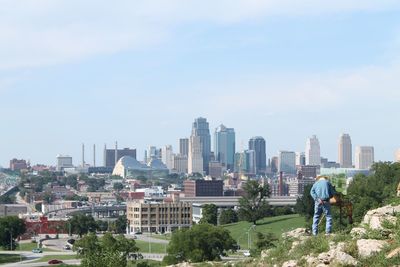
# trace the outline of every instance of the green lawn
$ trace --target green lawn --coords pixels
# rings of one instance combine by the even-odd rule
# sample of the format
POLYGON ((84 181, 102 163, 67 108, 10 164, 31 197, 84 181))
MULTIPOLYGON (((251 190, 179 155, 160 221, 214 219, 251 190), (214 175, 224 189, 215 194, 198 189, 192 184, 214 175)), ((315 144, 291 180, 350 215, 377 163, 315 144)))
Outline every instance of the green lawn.
MULTIPOLYGON (((29 242, 27 243, 23 242, 25 243, 19 243, 19 247, 15 250, 18 251, 32 251, 32 249, 37 248, 37 243, 33 243, 29 242)), ((54 251, 54 250, 47 248, 42 248, 43 251, 54 251)), ((4 251, 4 249, 2 248, 0 248, 0 251, 4 251)))
MULTIPOLYGON (((20 255, 18 254, 0 254, 0 264, 10 263, 19 262, 21 259, 20 255)), ((25 260, 25 258, 26 257, 22 256, 22 260, 25 260)))
MULTIPOLYGON (((165 249, 168 244, 150 243, 151 247, 151 253, 165 253, 165 249)), ((140 240, 135 240, 136 244, 139 248, 139 253, 149 253, 149 242, 144 241, 140 240)))
MULTIPOLYGON (((293 215, 288 215, 272 217, 268 217, 258 221, 255 229, 250 231, 251 244, 256 240, 256 232, 268 233, 273 233, 277 238, 281 238, 281 233, 300 227, 304 227, 304 217, 295 214, 293 215)), ((248 222, 241 221, 241 222, 225 225, 223 227, 231 232, 231 236, 237 241, 242 249, 248 249, 248 236, 247 232, 250 227, 251 229, 252 223, 248 222)))
POLYGON ((156 239, 167 240, 169 241, 171 239, 171 235, 173 234, 169 233, 167 234, 152 234, 151 237, 152 238, 156 239))
POLYGON ((33 262, 48 262, 48 261, 53 259, 62 260, 66 260, 77 259, 76 255, 47 255, 49 256, 44 256, 39 259, 33 262))

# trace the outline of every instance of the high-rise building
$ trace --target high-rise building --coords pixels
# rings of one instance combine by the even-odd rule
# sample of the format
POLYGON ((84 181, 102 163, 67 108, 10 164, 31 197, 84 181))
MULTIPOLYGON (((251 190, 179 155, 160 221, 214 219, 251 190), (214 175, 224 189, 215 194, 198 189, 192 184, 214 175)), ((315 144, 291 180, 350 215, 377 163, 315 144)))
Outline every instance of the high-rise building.
POLYGON ((295 152, 289 151, 279 151, 278 154, 279 162, 279 166, 278 171, 286 174, 290 174, 295 175, 296 173, 296 157, 295 152))
POLYGON ((306 164, 307 165, 319 165, 321 164, 320 147, 319 141, 315 134, 313 136, 307 139, 305 152, 306 164))
POLYGON ((56 170, 58 171, 62 171, 66 168, 70 168, 73 167, 72 161, 72 157, 71 156, 63 155, 57 155, 57 163, 56 170))
POLYGON ((136 149, 127 148, 119 149, 118 150, 117 144, 116 144, 114 149, 109 149, 108 150, 106 146, 104 146, 104 164, 103 162, 104 167, 114 168, 117 161, 121 158, 125 156, 129 156, 135 159, 136 159, 136 149))
POLYGON ((215 159, 228 169, 233 170, 234 166, 235 144, 235 132, 233 128, 227 128, 221 124, 215 131, 214 145, 215 159))
POLYGON ((188 157, 185 155, 178 154, 173 156, 174 168, 174 170, 178 173, 188 173, 188 157))
POLYGON ((182 155, 188 156, 189 148, 189 139, 187 138, 183 138, 179 139, 179 153, 182 155))
POLYGON ((189 142, 189 146, 188 167, 188 173, 190 174, 195 173, 199 173, 203 174, 204 169, 203 161, 203 157, 201 141, 201 137, 199 136, 192 135, 190 138, 189 142))
POLYGON ((173 150, 171 145, 167 145, 163 147, 161 152, 162 156, 162 162, 166 165, 169 170, 171 170, 174 168, 173 155, 173 150))
POLYGON ((395 160, 396 162, 400 162, 400 149, 397 149, 395 153, 395 160))
POLYGON ((23 170, 28 168, 28 164, 27 164, 26 160, 21 159, 21 161, 15 158, 11 160, 10 161, 10 169, 13 171, 18 171, 23 170))
POLYGON ((255 151, 256 171, 257 174, 261 174, 265 173, 266 169, 266 143, 264 138, 259 136, 255 136, 257 137, 252 137, 249 141, 249 145, 248 143, 249 150, 253 150, 255 151))
POLYGON ((279 158, 275 156, 276 157, 272 157, 271 160, 271 172, 273 173, 277 173, 277 172, 279 168, 279 158))
POLYGON ((306 165, 305 153, 303 152, 296 152, 296 166, 302 166, 306 165))
POLYGON ((256 174, 256 155, 254 150, 245 150, 245 151, 237 153, 235 153, 235 166, 234 168, 235 172, 240 173, 248 174, 252 175, 256 174))
POLYGON ((351 168, 352 166, 352 144, 351 139, 349 134, 343 134, 339 137, 338 150, 338 160, 341 168, 351 168))
MULTIPOLYGON (((196 118, 192 126, 192 132, 191 137, 195 136, 200 138, 201 151, 202 155, 203 166, 203 170, 208 174, 209 163, 210 159, 211 151, 211 138, 209 128, 209 124, 206 119, 207 118, 198 117, 200 118, 196 118)), ((192 141, 189 141, 189 146, 191 142, 192 141)), ((189 166, 190 164, 190 159, 189 161, 189 166)))
POLYGON ((355 168, 358 169, 370 169, 372 165, 374 162, 374 147, 370 146, 357 146, 355 150, 355 168))
POLYGON ((223 196, 223 181, 221 180, 203 180, 199 179, 197 180, 185 180, 184 183, 184 189, 185 197, 191 197, 212 196, 223 196))
POLYGON ((158 149, 157 147, 153 146, 149 146, 147 150, 145 152, 145 156, 144 160, 146 163, 146 164, 150 162, 153 159, 162 159, 162 149, 158 149))

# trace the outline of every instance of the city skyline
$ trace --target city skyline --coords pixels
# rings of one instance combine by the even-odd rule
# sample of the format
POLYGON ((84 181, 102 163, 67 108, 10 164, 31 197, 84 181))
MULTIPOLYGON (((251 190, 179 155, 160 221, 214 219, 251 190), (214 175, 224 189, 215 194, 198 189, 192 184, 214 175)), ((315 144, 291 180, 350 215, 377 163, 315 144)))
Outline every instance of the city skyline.
POLYGON ((97 145, 96 158, 101 159, 101 149, 105 142, 110 148, 117 139, 120 147, 135 147, 138 151, 138 158, 142 159, 144 149, 150 145, 161 147, 171 144, 177 152, 177 139, 190 136, 190 124, 195 117, 206 117, 212 130, 222 123, 236 130, 236 152, 253 136, 263 136, 267 143, 267 158, 277 155, 277 150, 304 151, 304 139, 313 134, 317 135, 321 145, 321 155, 337 162, 337 138, 342 132, 350 134, 353 146, 373 145, 375 160, 393 161, 395 152, 399 147, 400 126, 391 122, 397 110, 400 93, 397 87, 400 82, 399 46, 400 6, 399 1, 337 1, 330 3, 312 0, 305 3, 281 1, 255 1, 187 2, 183 5, 178 1, 124 1, 113 5, 96 1, 43 1, 16 6, 12 1, 3 1, 2 8, 7 11, 0 18, 1 32, 0 41, 0 112, 1 116, 0 165, 6 168, 11 158, 24 158, 34 163, 55 164, 56 154, 70 154, 74 159, 74 164, 79 164, 81 152, 80 144, 97 145))

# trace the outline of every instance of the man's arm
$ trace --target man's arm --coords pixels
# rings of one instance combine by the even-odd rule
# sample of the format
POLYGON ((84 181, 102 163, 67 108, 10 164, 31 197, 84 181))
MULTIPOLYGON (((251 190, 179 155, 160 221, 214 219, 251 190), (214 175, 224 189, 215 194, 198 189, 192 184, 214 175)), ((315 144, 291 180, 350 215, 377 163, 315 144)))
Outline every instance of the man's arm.
POLYGON ((315 188, 316 183, 315 182, 310 191, 310 193, 311 195, 314 200, 316 201, 318 197, 316 193, 315 188))

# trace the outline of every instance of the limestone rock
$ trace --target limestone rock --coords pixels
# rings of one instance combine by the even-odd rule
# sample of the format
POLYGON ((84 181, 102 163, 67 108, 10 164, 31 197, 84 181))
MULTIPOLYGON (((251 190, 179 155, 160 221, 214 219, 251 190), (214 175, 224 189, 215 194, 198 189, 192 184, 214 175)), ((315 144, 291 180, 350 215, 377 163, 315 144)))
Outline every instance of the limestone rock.
POLYGON ((269 257, 270 249, 266 250, 261 251, 261 259, 264 259, 269 257))
POLYGON ((356 259, 355 259, 350 255, 346 253, 339 251, 337 251, 335 256, 334 263, 335 263, 346 266, 356 266, 358 263, 356 259))
POLYGON ((350 235, 355 239, 362 238, 363 236, 367 234, 367 230, 365 228, 359 227, 355 227, 351 230, 350 235))
POLYGON ((309 236, 309 234, 306 228, 297 228, 293 230, 282 234, 283 239, 284 238, 288 238, 301 239, 301 237, 309 236))
POLYGON ((397 218, 393 215, 396 213, 400 213, 400 205, 396 206, 392 206, 388 205, 380 208, 368 211, 366 215, 364 216, 363 223, 368 225, 371 229, 383 229, 382 224, 383 221, 386 220, 391 221, 389 222, 395 223, 397 218))
POLYGON ((297 267, 297 262, 294 260, 289 260, 291 261, 284 262, 282 266, 283 267, 297 267))
POLYGON ((320 261, 316 258, 312 256, 308 255, 309 256, 305 256, 304 258, 307 264, 307 266, 314 266, 318 264, 319 262, 320 261))
POLYGON ((377 253, 381 251, 386 243, 386 242, 382 240, 366 239, 359 239, 361 240, 357 240, 357 244, 358 252, 361 257, 368 257, 375 253, 377 253))
POLYGON ((395 249, 390 252, 386 257, 388 259, 390 259, 399 255, 400 255, 400 247, 399 247, 395 249))

